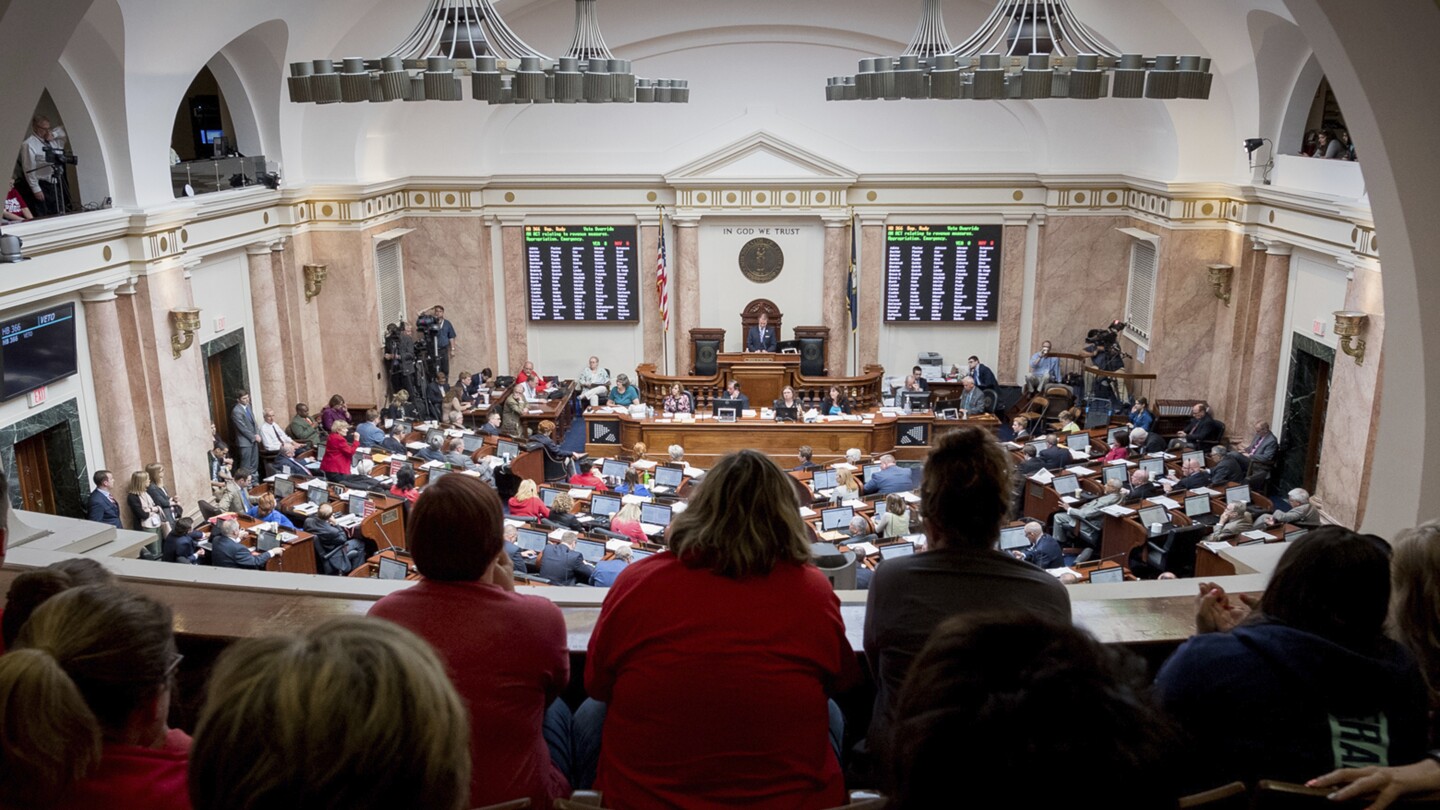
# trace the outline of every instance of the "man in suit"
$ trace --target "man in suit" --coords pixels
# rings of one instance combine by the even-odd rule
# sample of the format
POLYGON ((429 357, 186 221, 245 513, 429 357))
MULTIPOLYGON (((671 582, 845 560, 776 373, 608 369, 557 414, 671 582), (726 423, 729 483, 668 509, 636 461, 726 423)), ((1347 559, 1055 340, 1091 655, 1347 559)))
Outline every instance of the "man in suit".
POLYGON ((217 567, 263 570, 267 562, 273 557, 283 556, 284 548, 279 547, 263 553, 253 551, 239 541, 240 529, 237 520, 224 520, 219 522, 211 533, 211 555, 212 564, 217 567))
POLYGON ((284 444, 281 448, 272 466, 272 473, 281 475, 292 476, 311 477, 313 473, 294 457, 296 445, 292 444, 284 444))
POLYGON ((886 454, 880 457, 879 462, 882 468, 872 475, 865 483, 863 494, 868 495, 879 494, 884 495, 912 490, 913 486, 912 476, 909 469, 897 467, 894 455, 886 454))
POLYGON ((985 412, 985 400, 982 388, 973 376, 965 376, 962 381, 962 394, 960 400, 960 408, 966 415, 978 415, 985 412))
POLYGON ((1278 442, 1267 421, 1261 420, 1255 424, 1254 435, 1250 443, 1240 452, 1252 463, 1270 464, 1273 460, 1278 448, 1278 442))
POLYGON ((1060 545, 1054 537, 1044 533, 1042 523, 1031 521, 1024 526, 1024 533, 1031 544, 1027 549, 1012 551, 1012 555, 1043 569, 1057 568, 1063 565, 1063 556, 1060 545))
POLYGON ((1194 449, 1209 450, 1223 438, 1223 427, 1213 417, 1207 404, 1196 402, 1192 407, 1192 418, 1185 430, 1178 434, 1179 440, 1171 446, 1182 446, 1194 449))
POLYGON ((343 576, 347 575, 364 560, 364 547, 362 542, 348 538, 343 530, 333 522, 333 507, 328 503, 320 506, 315 515, 310 516, 304 523, 303 530, 314 535, 318 554, 321 559, 323 569, 320 573, 343 576))
POLYGON ((728 383, 725 396, 731 399, 735 399, 740 401, 740 411, 750 409, 750 402, 748 396, 741 391, 741 387, 739 382, 733 379, 728 383))
POLYGON ((427 447, 416 451, 415 456, 426 461, 432 461, 445 462, 444 454, 442 449, 444 440, 443 434, 436 434, 427 439, 427 447))
MULTIPOLYGON (((1059 546, 1062 548, 1076 544, 1071 542, 1070 531, 1082 527, 1090 529, 1094 537, 1099 538, 1103 529, 1104 508, 1118 503, 1121 498, 1121 487, 1119 481, 1111 481, 1105 484, 1104 494, 1079 508, 1069 508, 1064 512, 1055 515, 1053 523, 1053 533, 1059 546)), ((1075 561, 1082 562, 1088 560, 1097 553, 1099 546, 1098 542, 1092 547, 1085 539, 1084 532, 1077 532, 1075 538, 1085 547, 1075 561)))
POLYGON ((559 541, 552 539, 548 540, 539 566, 538 575, 550 581, 552 585, 563 586, 574 585, 578 582, 589 583, 591 578, 592 570, 580 553, 574 550, 577 538, 576 532, 567 531, 563 533, 559 541))
POLYGON ((464 440, 458 436, 446 440, 445 447, 446 452, 444 459, 453 469, 462 470, 473 470, 477 469, 476 465, 464 450, 464 440))
POLYGON ((437 373, 433 379, 425 387, 425 397, 428 419, 440 419, 442 416, 444 399, 447 389, 445 382, 445 374, 437 373))
POLYGON ((514 571, 520 573, 535 573, 537 567, 535 562, 536 552, 531 551, 520 548, 516 542, 518 535, 518 528, 507 523, 503 529, 503 551, 510 558, 514 571))
POLYGON ((1163 452, 1166 448, 1165 438, 1158 433, 1152 433, 1142 428, 1138 428, 1131 431, 1130 444, 1134 450, 1133 454, 1146 455, 1153 453, 1163 452))
POLYGON ((922 391, 929 391, 928 382, 923 375, 922 367, 916 364, 912 369, 912 374, 910 375, 913 379, 918 389, 922 391))
POLYGON ((1132 504, 1164 493, 1158 485, 1151 481, 1151 477, 1148 471, 1138 468, 1132 471, 1130 481, 1131 485, 1120 502, 1125 505, 1132 504))
POLYGON ((610 587, 623 570, 631 564, 632 550, 629 545, 620 545, 614 549, 613 558, 596 564, 592 577, 591 584, 596 587, 610 587))
POLYGON ((969 375, 974 378, 975 385, 984 390, 994 389, 998 387, 998 381, 992 370, 980 362, 977 356, 968 357, 969 375))
POLYGON ((367 409, 365 421, 356 426, 356 430, 361 446, 373 448, 383 443, 385 435, 380 425, 380 413, 378 409, 367 409))
POLYGON ((1037 452, 1032 444, 1026 444, 1022 450, 1022 460, 1015 468, 1012 484, 1012 515, 1018 516, 1024 513, 1024 495, 1027 478, 1045 468, 1044 462, 1038 458, 1037 452))
POLYGON ((253 504, 248 492, 251 481, 252 471, 242 467, 235 470, 233 479, 226 483, 225 488, 216 501, 216 505, 221 511, 239 514, 250 514, 253 504))
POLYGON ((235 439, 237 460, 240 465, 252 470, 259 469, 259 445, 261 438, 251 405, 249 393, 241 390, 230 416, 235 439))
POLYGON ((113 475, 110 471, 101 469, 92 476, 96 488, 90 493, 88 504, 88 517, 90 521, 103 523, 117 528, 122 528, 118 503, 112 494, 113 480, 113 475))
POLYGON ((1058 437, 1053 433, 1045 436, 1046 448, 1039 453, 1039 459, 1048 470, 1057 470, 1076 463, 1068 447, 1059 445, 1058 437))
POLYGON ((1287 497, 1293 507, 1288 510, 1278 510, 1268 515, 1262 515, 1255 520, 1255 527, 1260 528, 1266 528, 1279 524, 1288 524, 1319 523, 1318 509, 1311 502, 1311 495, 1303 488, 1294 488, 1287 493, 1287 497))
POLYGON ((480 427, 479 432, 484 435, 499 436, 501 433, 502 414, 498 408, 492 408, 488 414, 486 423, 480 427))
MULTIPOLYGON (((399 425, 393 425, 388 435, 380 444, 381 449, 389 453, 404 455, 408 454, 408 450, 403 441, 406 434, 403 428, 399 425)), ((498 419, 498 412, 491 414, 498 419)))
POLYGON ((1212 480, 1211 471, 1207 469, 1197 460, 1190 460, 1183 463, 1179 479, 1175 486, 1163 485, 1167 493, 1174 491, 1191 489, 1209 486, 1212 480))
POLYGON ((1222 444, 1216 444, 1209 453, 1213 463, 1210 473, 1210 483, 1217 486, 1229 483, 1245 483, 1248 464, 1246 457, 1238 452, 1230 451, 1222 444))
POLYGON ((798 448, 797 456, 801 464, 791 469, 794 471, 803 471, 817 469, 822 466, 813 462, 813 450, 811 446, 807 445, 803 445, 798 448))
POLYGON ((757 326, 750 327, 747 333, 745 351, 750 352, 773 352, 777 351, 778 340, 775 331, 768 326, 768 316, 762 313, 759 317, 757 326))

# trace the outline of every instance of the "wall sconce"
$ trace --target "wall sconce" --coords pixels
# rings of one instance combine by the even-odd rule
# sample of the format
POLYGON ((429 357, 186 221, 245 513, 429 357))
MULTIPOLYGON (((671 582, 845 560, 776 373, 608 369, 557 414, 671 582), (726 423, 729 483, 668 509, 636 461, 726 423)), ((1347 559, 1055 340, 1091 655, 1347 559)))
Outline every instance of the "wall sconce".
POLYGON ((328 265, 304 265, 303 269, 305 280, 305 296, 308 303, 320 294, 328 273, 328 265))
POLYGON ((1365 340, 1359 337, 1368 319, 1368 315, 1362 312, 1354 311, 1335 311, 1334 334, 1341 339, 1339 343, 1342 353, 1354 357, 1356 365, 1363 365, 1366 344, 1365 340))
POLYGON ((200 327, 200 309, 194 308, 178 308, 170 311, 169 315, 173 331, 172 338, 172 347, 173 357, 178 359, 184 350, 189 348, 194 343, 194 334, 200 327))
POLYGON ((1226 264, 1212 264, 1207 267, 1209 275, 1209 282, 1215 297, 1222 300, 1228 306, 1231 300, 1231 287, 1233 276, 1233 266, 1226 264))

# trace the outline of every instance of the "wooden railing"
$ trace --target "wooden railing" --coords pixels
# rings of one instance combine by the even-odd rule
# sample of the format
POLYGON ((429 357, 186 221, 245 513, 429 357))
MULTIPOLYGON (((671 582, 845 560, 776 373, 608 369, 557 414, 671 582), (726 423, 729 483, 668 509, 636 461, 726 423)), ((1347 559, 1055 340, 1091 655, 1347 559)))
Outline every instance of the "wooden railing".
POLYGON ((720 394, 724 387, 723 375, 719 373, 707 376, 683 375, 661 375, 657 373, 655 365, 647 363, 636 367, 636 385, 644 403, 659 410, 673 385, 678 383, 683 390, 691 392, 696 398, 696 408, 708 407, 712 399, 720 394))
POLYGON ((880 406, 881 402, 884 367, 877 364, 868 364, 861 375, 853 377, 807 377, 797 373, 793 385, 799 398, 806 402, 806 407, 817 403, 828 395, 831 386, 838 387, 850 402, 853 410, 860 411, 870 410, 880 406))
MULTIPOLYGON (((785 383, 792 386, 805 408, 818 404, 828 393, 831 386, 838 387, 850 401, 853 409, 861 411, 877 408, 881 403, 884 367, 870 363, 861 375, 852 377, 807 377, 797 372, 785 383)), ((661 375, 656 373, 654 364, 642 364, 636 368, 636 384, 645 403, 659 410, 674 383, 695 396, 697 411, 707 411, 713 399, 723 396, 725 378, 724 369, 711 376, 679 375, 661 375)), ((751 403, 756 407, 769 407, 769 401, 751 403)))

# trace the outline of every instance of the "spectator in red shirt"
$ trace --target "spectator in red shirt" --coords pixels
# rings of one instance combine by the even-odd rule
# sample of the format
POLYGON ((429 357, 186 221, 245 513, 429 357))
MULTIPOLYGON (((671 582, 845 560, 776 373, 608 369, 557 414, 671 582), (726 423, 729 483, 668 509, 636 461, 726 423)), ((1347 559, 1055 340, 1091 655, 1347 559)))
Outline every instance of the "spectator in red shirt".
POLYGON ((416 488, 414 471, 408 468, 403 467, 396 473, 395 483, 390 490, 391 494, 397 497, 404 498, 412 504, 416 503, 421 492, 416 488))
POLYGON ((25 204, 15 186, 13 179, 3 205, 3 220, 7 222, 14 222, 27 221, 33 219, 33 214, 25 204))
MULTIPOLYGON (((587 692, 607 704, 596 784, 608 805, 633 810, 676 807, 823 808, 845 804, 846 794, 837 753, 842 718, 826 696, 845 689, 858 674, 855 652, 846 637, 838 600, 825 576, 810 564, 810 548, 796 495, 786 474, 760 452, 745 450, 725 457, 711 470, 686 509, 669 527, 671 553, 655 555, 629 566, 606 598, 590 640, 586 669, 587 692)), ((575 715, 576 756, 585 756, 592 733, 581 718, 589 703, 575 715)))
POLYGON ((424 578, 418 584, 382 598, 372 608, 369 615, 398 623, 427 640, 447 664, 453 683, 470 710, 472 777, 468 807, 496 804, 523 797, 531 798, 533 808, 547 808, 553 798, 569 796, 570 785, 560 766, 568 767, 570 711, 558 697, 569 681, 569 657, 565 624, 560 609, 548 599, 515 594, 509 556, 504 553, 501 502, 492 488, 472 477, 451 475, 428 487, 424 503, 416 506, 407 535, 416 566, 424 578))
POLYGON ((516 494, 508 500, 509 513, 515 517, 548 518, 549 510, 538 495, 538 489, 536 484, 533 480, 525 479, 519 484, 516 494))
POLYGON ((166 725, 175 672, 182 657, 176 652, 171 609, 145 596, 106 584, 69 589, 50 598, 26 620, 12 650, 0 658, 0 694, 5 695, 0 735, 0 807, 34 806, 62 810, 103 807, 116 810, 186 810, 191 807, 187 787, 187 765, 190 737, 166 725))
POLYGON ((607 492, 608 488, 601 474, 602 466, 599 462, 583 473, 571 476, 569 483, 574 486, 594 489, 600 492, 607 492))
POLYGON ((354 453, 359 449, 358 434, 350 430, 350 425, 344 419, 333 421, 327 439, 325 455, 321 461, 321 470, 328 481, 337 481, 351 473, 354 453))

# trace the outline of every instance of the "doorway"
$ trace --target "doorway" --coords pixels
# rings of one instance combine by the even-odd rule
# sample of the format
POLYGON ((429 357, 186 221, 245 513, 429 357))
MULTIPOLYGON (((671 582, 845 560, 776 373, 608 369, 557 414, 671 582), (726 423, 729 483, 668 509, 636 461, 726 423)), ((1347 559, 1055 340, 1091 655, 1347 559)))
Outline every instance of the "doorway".
POLYGON ((201 347, 205 357, 205 375, 210 416, 212 423, 216 426, 218 435, 233 447, 234 439, 231 429, 229 414, 241 391, 249 391, 248 366, 245 352, 244 329, 239 329, 201 347))
POLYGON ((14 444, 15 462, 21 506, 23 510, 74 518, 84 518, 84 494, 80 489, 74 456, 74 446, 70 425, 66 422, 62 422, 14 444))
POLYGON ((1292 335, 1290 367, 1284 403, 1283 426, 1277 458, 1275 492, 1284 493, 1297 487, 1313 493, 1318 473, 1328 401, 1331 371, 1335 356, 1334 350, 1300 334, 1292 335))

